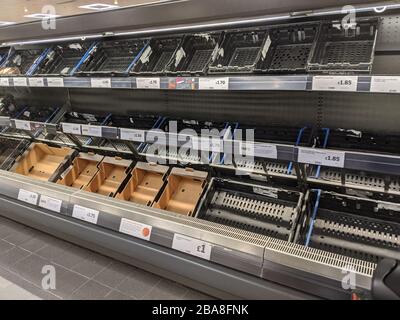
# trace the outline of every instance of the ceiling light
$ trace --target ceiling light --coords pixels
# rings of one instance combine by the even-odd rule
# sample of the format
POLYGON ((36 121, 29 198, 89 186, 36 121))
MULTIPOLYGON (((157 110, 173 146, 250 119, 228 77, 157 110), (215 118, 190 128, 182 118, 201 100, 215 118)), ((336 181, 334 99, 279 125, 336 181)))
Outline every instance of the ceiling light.
POLYGON ((49 14, 41 13, 36 13, 34 14, 24 15, 25 18, 43 19, 47 19, 60 17, 60 15, 49 14))
POLYGON ((80 6, 79 7, 79 8, 84 9, 100 11, 107 10, 111 10, 120 8, 121 7, 117 5, 113 5, 98 3, 93 4, 80 6))
POLYGON ((15 22, 1 21, 0 22, 0 26, 5 26, 15 24, 15 22))

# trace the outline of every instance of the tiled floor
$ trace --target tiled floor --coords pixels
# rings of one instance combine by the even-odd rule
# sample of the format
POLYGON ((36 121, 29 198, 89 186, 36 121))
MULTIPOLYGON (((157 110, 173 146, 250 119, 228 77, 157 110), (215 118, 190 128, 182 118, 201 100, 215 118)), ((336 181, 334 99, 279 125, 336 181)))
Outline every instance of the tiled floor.
POLYGON ((199 299, 210 299, 212 298, 181 285, 140 269, 133 267, 48 235, 10 220, 0 217, 0 299, 119 299, 184 299, 188 300, 199 299), (49 271, 55 271, 55 289, 44 290, 42 284, 50 284, 49 271))

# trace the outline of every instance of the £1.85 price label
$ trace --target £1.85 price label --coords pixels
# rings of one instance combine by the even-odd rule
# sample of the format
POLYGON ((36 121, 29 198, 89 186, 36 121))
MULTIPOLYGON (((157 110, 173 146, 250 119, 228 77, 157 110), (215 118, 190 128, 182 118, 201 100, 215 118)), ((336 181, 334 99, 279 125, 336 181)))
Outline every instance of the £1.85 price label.
POLYGON ((353 92, 357 91, 358 80, 358 76, 314 76, 312 84, 312 90, 319 91, 344 91, 353 92))
POLYGON ((333 167, 343 168, 345 159, 345 152, 339 151, 324 150, 320 149, 304 148, 298 148, 298 162, 303 163, 318 165, 333 167))

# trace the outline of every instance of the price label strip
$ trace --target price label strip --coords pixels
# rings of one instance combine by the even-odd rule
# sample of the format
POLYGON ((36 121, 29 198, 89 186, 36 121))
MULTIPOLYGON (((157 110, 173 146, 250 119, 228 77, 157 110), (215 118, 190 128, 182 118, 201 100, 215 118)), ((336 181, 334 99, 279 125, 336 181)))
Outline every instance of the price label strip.
POLYGON ((11 86, 10 85, 9 78, 4 78, 0 77, 0 86, 7 87, 11 86))
POLYGON ((94 88, 111 88, 111 79, 109 78, 91 78, 91 87, 94 88))
POLYGON ((81 135, 82 133, 81 129, 81 125, 79 124, 66 123, 62 123, 62 131, 65 133, 81 135))
POLYGON ((81 206, 77 205, 74 205, 72 217, 76 218, 80 220, 94 224, 97 224, 99 215, 99 211, 81 206))
POLYGON ((48 87, 64 87, 64 79, 62 78, 47 78, 47 83, 48 87))
POLYGON ((212 247, 210 243, 182 235, 178 234, 174 234, 172 246, 173 249, 207 260, 210 260, 212 247))
POLYGON ((38 194, 33 192, 22 189, 20 189, 18 195, 18 200, 22 201, 29 204, 36 205, 37 205, 38 199, 38 194))
POLYGON ((138 89, 160 89, 161 87, 161 83, 160 78, 136 78, 136 85, 138 89))
POLYGON ((339 151, 334 151, 318 149, 306 148, 298 148, 298 162, 303 163, 318 165, 333 167, 343 168, 345 159, 345 152, 339 151))
POLYGON ((14 86, 21 87, 26 87, 28 85, 27 78, 13 78, 13 80, 14 86))
POLYGON ((398 76, 373 76, 371 79, 371 85, 370 92, 385 93, 400 93, 400 77, 398 76))
POLYGON ((29 85, 32 87, 44 87, 44 78, 29 78, 29 85))
POLYGON ((94 137, 102 137, 102 128, 101 126, 83 125, 81 126, 82 130, 82 135, 94 137))
POLYGON ((14 120, 16 129, 24 130, 26 131, 30 131, 32 130, 30 121, 22 120, 16 120, 18 119, 14 120))
POLYGON ((202 90, 228 90, 229 88, 229 79, 228 77, 225 77, 221 78, 199 78, 199 89, 202 90))
POLYGON ((55 212, 59 213, 61 212, 62 202, 63 201, 53 198, 43 195, 41 195, 39 203, 39 206, 45 209, 55 212))
POLYGON ((138 238, 148 241, 150 241, 150 239, 152 231, 152 226, 133 221, 128 219, 122 218, 121 221, 119 231, 122 233, 138 238))
POLYGON ((314 76, 312 84, 312 90, 319 91, 337 91, 356 92, 358 83, 358 76, 314 76))
POLYGON ((145 131, 141 130, 133 129, 120 128, 120 139, 123 140, 139 142, 145 142, 145 131))

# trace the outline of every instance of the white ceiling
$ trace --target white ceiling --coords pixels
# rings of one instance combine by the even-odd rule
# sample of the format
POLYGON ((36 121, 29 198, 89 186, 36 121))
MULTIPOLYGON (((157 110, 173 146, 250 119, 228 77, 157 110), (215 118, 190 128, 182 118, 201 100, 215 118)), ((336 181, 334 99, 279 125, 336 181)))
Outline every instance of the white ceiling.
POLYGON ((47 5, 51 5, 54 6, 57 15, 66 16, 75 15, 85 13, 96 12, 96 11, 78 8, 80 6, 98 3, 113 5, 116 4, 122 7, 143 4, 153 2, 166 1, 164 0, 0 0, 0 22, 12 22, 19 23, 33 21, 37 19, 27 18, 23 16, 38 13, 42 13, 42 8, 47 5))

